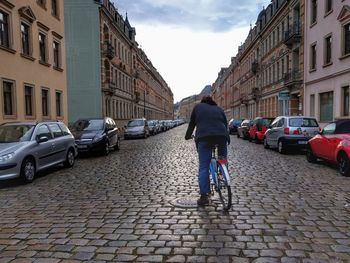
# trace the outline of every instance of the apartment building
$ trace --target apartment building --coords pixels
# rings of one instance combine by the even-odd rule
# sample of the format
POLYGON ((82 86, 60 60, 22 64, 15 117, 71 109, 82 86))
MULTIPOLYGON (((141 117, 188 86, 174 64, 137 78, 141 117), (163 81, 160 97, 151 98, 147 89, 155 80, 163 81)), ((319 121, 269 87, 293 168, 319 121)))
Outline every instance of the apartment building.
POLYGON ((280 115, 295 115, 302 114, 303 110, 302 106, 303 102, 303 68, 304 64, 303 41, 304 0, 295 0, 291 1, 281 0, 272 0, 270 4, 259 13, 256 23, 250 30, 244 43, 239 47, 238 52, 232 61, 230 67, 230 79, 229 92, 219 89, 217 84, 214 93, 226 93, 233 97, 231 105, 233 114, 235 118, 252 118, 259 116, 274 117, 280 115))
POLYGON ((135 74, 135 91, 137 102, 134 107, 134 116, 138 118, 140 117, 144 117, 148 119, 174 119, 174 103, 173 93, 165 81, 149 59, 143 50, 137 47, 134 57, 135 64, 134 68, 135 74))
POLYGON ((349 96, 350 76, 350 0, 337 1, 327 0, 323 1, 317 0, 306 1, 305 18, 305 61, 305 114, 316 117, 322 125, 339 118, 350 118, 349 96))
POLYGON ((0 122, 15 121, 25 121, 55 119, 67 122, 67 101, 64 22, 63 1, 53 0, 0 0, 0 73, 1 103, 0 122))
POLYGON ((129 119, 141 117, 165 119, 173 118, 173 95, 171 90, 143 51, 139 48, 135 38, 137 30, 131 26, 127 16, 123 17, 113 3, 108 0, 95 1, 91 0, 65 0, 67 43, 68 83, 68 106, 70 122, 82 117, 95 117, 108 116, 113 118, 119 126, 124 126, 129 119))

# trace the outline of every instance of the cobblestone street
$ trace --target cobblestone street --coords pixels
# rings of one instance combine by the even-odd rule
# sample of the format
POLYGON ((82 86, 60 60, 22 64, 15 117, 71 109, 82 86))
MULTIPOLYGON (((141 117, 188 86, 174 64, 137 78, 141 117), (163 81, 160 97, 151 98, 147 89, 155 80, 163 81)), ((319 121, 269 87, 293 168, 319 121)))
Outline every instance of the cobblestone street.
POLYGON ((335 168, 322 162, 310 165, 303 154, 282 155, 272 150, 266 150, 262 146, 231 136, 232 141, 229 147, 229 167, 232 174, 233 207, 229 214, 223 213, 215 195, 209 207, 185 209, 174 207, 170 202, 179 197, 198 196, 197 175, 197 157, 194 142, 183 140, 187 125, 184 125, 145 140, 129 140, 121 142, 121 150, 106 156, 92 156, 78 159, 73 169, 57 168, 40 176, 32 184, 21 185, 13 181, 0 183, 0 262, 108 262, 233 262, 302 263, 350 262, 350 178, 340 176, 335 168))

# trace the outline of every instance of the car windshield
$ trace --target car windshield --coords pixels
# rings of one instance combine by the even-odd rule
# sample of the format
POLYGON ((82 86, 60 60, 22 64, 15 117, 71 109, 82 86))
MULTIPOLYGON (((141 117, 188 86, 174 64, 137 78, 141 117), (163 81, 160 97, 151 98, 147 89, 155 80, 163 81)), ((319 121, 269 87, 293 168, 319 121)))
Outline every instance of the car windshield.
POLYGON ((267 126, 269 126, 273 120, 274 119, 264 119, 266 118, 262 119, 262 125, 267 126))
POLYGON ((142 126, 144 125, 144 121, 142 120, 132 120, 130 121, 129 121, 127 126, 130 127, 135 127, 142 126))
POLYGON ((18 142, 29 141, 31 138, 34 129, 34 125, 2 125, 4 126, 0 126, 0 143, 5 143, 18 142))
POLYGON ((72 130, 77 131, 91 131, 102 130, 104 121, 99 119, 95 119, 91 120, 79 120, 73 124, 72 129, 72 130))
POLYGON ((316 120, 311 118, 291 118, 289 121, 289 126, 292 127, 318 127, 318 124, 316 120))

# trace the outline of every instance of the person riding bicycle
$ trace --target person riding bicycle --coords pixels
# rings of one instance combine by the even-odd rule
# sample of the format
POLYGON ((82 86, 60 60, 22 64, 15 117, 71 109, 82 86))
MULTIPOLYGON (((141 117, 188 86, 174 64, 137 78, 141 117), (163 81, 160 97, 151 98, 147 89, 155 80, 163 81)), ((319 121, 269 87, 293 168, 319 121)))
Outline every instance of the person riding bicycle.
POLYGON ((200 197, 197 201, 198 206, 204 206, 209 204, 208 194, 210 193, 210 183, 208 179, 209 169, 212 153, 212 147, 218 144, 218 155, 223 158, 227 158, 227 146, 230 142, 230 139, 227 127, 227 120, 223 109, 217 106, 217 103, 213 100, 211 96, 204 96, 199 104, 196 105, 193 109, 188 127, 186 132, 185 139, 188 140, 192 138, 193 131, 196 127, 195 138, 199 161, 199 167, 198 180, 200 192, 200 197))

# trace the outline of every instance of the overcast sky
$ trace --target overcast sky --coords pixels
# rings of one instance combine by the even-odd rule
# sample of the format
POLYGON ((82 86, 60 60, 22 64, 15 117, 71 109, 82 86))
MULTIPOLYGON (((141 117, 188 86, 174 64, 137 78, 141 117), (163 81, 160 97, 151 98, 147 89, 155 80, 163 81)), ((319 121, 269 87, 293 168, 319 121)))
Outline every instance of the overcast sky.
POLYGON ((113 0, 120 14, 125 16, 126 11, 131 25, 136 28, 136 40, 172 90, 175 103, 188 96, 198 94, 206 85, 214 83, 221 68, 229 66, 231 57, 236 55, 238 47, 246 38, 251 24, 254 25, 259 12, 270 3, 270 0, 131 0, 113 0))

